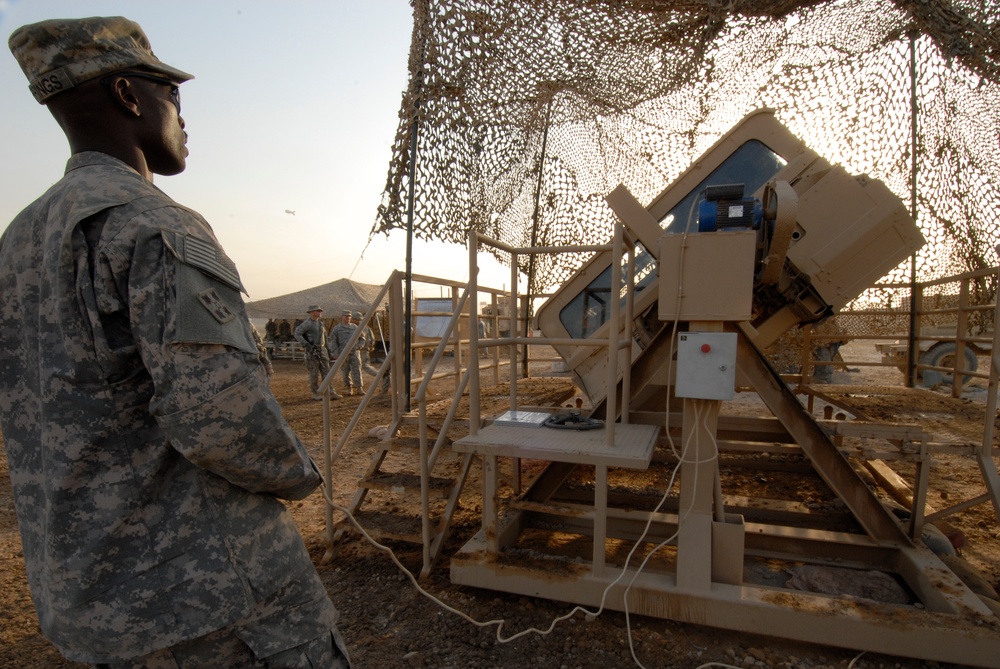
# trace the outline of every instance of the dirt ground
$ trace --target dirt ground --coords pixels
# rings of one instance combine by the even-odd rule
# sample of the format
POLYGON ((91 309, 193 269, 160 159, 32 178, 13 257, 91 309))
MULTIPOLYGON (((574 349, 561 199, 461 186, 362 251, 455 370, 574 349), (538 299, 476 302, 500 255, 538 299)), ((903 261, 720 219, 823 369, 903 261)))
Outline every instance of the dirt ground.
MULTIPOLYGON (((351 533, 341 540, 334 558, 323 563, 326 547, 323 497, 318 493, 290 507, 332 598, 342 614, 341 629, 347 641, 355 669, 425 667, 452 668, 547 667, 575 669, 634 666, 692 668, 716 662, 743 668, 904 667, 945 666, 921 661, 849 651, 636 616, 627 624, 624 614, 609 611, 590 621, 579 615, 557 625, 549 635, 529 635, 509 643, 498 643, 495 627, 479 628, 444 610, 418 592, 386 555, 351 533)), ((872 420, 919 424, 941 441, 974 442, 982 440, 985 391, 982 381, 975 381, 962 399, 953 399, 942 391, 902 389, 894 370, 879 370, 881 377, 849 367, 835 372, 834 383, 825 390, 846 406, 852 403, 872 420)), ((26 582, 5 457, 0 452, 0 669, 73 667, 41 636, 26 582)), ((450 584, 447 559, 480 528, 480 468, 475 464, 463 492, 443 558, 422 585, 435 596, 479 621, 505 619, 505 636, 532 627, 543 628, 572 608, 569 604, 450 584)), ((322 403, 310 399, 305 371, 300 362, 276 361, 272 387, 289 421, 318 461, 322 463, 322 403)), ((390 421, 391 405, 388 396, 378 394, 367 409, 334 468, 335 502, 346 505, 379 442, 367 432, 390 421)), ((990 504, 977 505, 948 518, 966 535, 963 556, 996 587, 1000 587, 1000 526, 990 504)), ((933 461, 929 503, 940 507, 982 493, 981 478, 973 460, 957 456, 943 456, 933 461)), ((772 476, 780 489, 763 493, 759 476, 733 477, 724 482, 725 495, 761 495, 785 499, 802 498, 801 484, 789 482, 781 489, 779 475, 772 476)), ((566 401, 569 380, 553 377, 533 380, 521 397, 527 404, 566 401)), ((333 403, 332 423, 335 440, 361 401, 355 395, 333 403)), ((419 546, 393 541, 389 544, 406 567, 418 570, 421 558, 419 546)), ((507 390, 504 386, 484 391, 484 416, 503 411, 507 390)), ((419 499, 372 502, 370 506, 385 511, 419 513, 419 499)), ((754 413, 758 407, 742 397, 728 408, 737 413, 754 413)))

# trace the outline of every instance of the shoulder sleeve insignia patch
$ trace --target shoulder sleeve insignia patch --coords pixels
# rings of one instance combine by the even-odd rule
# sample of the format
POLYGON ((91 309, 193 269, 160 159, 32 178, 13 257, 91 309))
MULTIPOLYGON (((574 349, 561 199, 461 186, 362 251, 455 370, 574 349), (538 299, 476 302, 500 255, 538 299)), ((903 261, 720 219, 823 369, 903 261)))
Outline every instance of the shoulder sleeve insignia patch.
POLYGON ((240 292, 245 292, 235 264, 218 246, 210 242, 191 235, 185 235, 183 245, 183 261, 216 277, 240 292))
POLYGON ((214 288, 209 288, 198 293, 198 298, 201 303, 216 320, 221 324, 226 324, 234 319, 236 315, 222 299, 214 288))

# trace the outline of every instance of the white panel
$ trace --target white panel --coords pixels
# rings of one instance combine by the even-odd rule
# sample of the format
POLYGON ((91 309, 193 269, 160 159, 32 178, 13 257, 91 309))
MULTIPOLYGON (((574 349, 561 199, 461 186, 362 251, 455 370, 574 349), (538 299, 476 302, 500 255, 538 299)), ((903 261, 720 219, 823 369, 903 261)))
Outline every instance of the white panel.
POLYGON ((678 334, 677 370, 675 392, 676 397, 718 400, 732 400, 735 393, 735 380, 737 337, 736 333, 704 332, 690 332, 678 334))

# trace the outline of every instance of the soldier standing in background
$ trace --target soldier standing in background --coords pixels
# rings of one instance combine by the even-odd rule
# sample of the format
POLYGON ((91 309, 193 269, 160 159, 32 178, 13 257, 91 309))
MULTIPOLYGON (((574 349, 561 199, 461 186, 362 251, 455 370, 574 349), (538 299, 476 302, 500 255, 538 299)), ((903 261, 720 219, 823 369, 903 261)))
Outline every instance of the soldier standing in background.
MULTIPOLYGON (((309 318, 301 322, 294 330, 294 338, 304 347, 305 363, 308 371, 313 400, 321 400, 322 396, 318 394, 319 386, 330 370, 330 360, 326 345, 326 330, 321 318, 323 310, 317 305, 310 305, 307 309, 309 318)), ((341 397, 331 389, 331 399, 341 399, 341 397)))
POLYGON ((265 327, 265 341, 268 341, 274 343, 277 341, 278 331, 278 326, 274 319, 269 318, 265 327))
POLYGON ((268 350, 256 327, 250 322, 251 333, 258 351, 258 358, 265 370, 268 380, 273 375, 273 368, 268 350))
POLYGON ((180 111, 179 85, 193 77, 158 60, 139 25, 122 17, 49 20, 16 29, 8 42, 38 102, 46 105, 69 140, 71 154, 64 177, 16 217, 0 240, 0 417, 29 584, 43 633, 68 659, 114 669, 151 667, 288 669, 307 666, 340 669, 350 666, 336 624, 337 614, 283 500, 302 500, 323 483, 317 467, 282 415, 259 360, 242 297, 241 278, 206 221, 153 186, 153 174, 174 175, 186 169, 187 135, 180 111))
POLYGON ((293 328, 287 319, 282 319, 278 325, 278 329, 277 342, 286 343, 293 340, 293 328))
POLYGON ((330 358, 335 359, 342 355, 347 356, 342 365, 341 369, 347 395, 353 395, 356 387, 359 393, 364 392, 361 377, 361 361, 359 349, 362 342, 360 338, 351 350, 347 350, 347 346, 357 327, 351 320, 352 314, 351 310, 342 310, 341 321, 331 330, 327 345, 329 350, 330 358))
MULTIPOLYGON (((360 352, 361 368, 364 373, 374 376, 379 372, 370 365, 370 358, 375 346, 374 336, 371 328, 366 324, 363 329, 360 352)), ((359 327, 363 316, 361 312, 353 312, 352 317, 352 322, 359 327)))

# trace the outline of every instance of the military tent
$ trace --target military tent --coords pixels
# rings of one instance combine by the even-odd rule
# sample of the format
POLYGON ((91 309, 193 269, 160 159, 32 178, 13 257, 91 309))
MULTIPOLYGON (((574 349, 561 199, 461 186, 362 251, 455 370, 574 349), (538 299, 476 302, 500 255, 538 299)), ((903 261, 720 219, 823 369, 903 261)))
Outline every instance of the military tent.
POLYGON ((290 320, 306 318, 306 309, 312 305, 319 305, 324 311, 323 317, 337 319, 342 309, 367 313, 382 287, 378 285, 366 284, 344 278, 336 281, 280 296, 250 302, 246 305, 248 316, 252 319, 261 319, 290 320))

